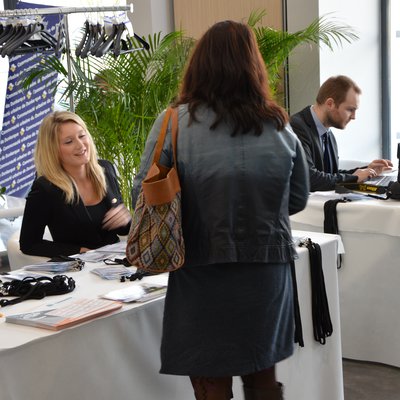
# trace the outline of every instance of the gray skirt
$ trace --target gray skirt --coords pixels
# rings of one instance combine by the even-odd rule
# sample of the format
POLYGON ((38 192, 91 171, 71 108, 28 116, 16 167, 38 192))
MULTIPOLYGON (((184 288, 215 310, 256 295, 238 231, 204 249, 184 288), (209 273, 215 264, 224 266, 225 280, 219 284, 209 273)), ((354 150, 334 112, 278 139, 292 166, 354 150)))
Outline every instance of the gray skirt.
POLYGON ((177 375, 214 377, 223 376, 241 376, 263 370, 290 356, 293 352, 294 335, 293 297, 290 264, 247 264, 232 263, 190 267, 185 267, 170 274, 165 304, 161 350, 161 366, 160 373, 177 375))

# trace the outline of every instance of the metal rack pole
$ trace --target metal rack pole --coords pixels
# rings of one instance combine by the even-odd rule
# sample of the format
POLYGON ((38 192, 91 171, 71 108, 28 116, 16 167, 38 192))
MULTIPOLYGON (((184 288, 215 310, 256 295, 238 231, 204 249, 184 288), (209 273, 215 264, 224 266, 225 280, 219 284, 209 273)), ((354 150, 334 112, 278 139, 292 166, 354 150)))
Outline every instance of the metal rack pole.
POLYGON ((83 13, 99 12, 114 11, 128 11, 133 12, 133 4, 122 6, 114 6, 92 7, 62 7, 40 8, 18 9, 10 10, 6 10, 0 11, 0 16, 6 16, 11 17, 18 16, 39 15, 60 14, 83 13))
MULTIPOLYGON (((65 14, 64 17, 65 39, 66 56, 67 60, 67 67, 68 83, 70 84, 72 81, 72 76, 71 57, 70 44, 69 31, 68 18, 68 14, 65 14)), ((70 111, 73 112, 75 111, 74 100, 74 96, 72 90, 69 97, 70 109, 70 111)))

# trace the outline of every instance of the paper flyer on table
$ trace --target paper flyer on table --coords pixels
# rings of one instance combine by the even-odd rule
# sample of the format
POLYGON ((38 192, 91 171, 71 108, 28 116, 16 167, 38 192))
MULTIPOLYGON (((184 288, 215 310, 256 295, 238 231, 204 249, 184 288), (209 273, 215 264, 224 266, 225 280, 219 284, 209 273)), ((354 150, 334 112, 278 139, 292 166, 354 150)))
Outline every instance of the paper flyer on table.
POLYGON ((54 330, 58 330, 69 327, 111 312, 120 309, 122 306, 121 302, 112 301, 100 299, 95 299, 73 298, 68 298, 42 305, 28 312, 6 316, 6 322, 54 330))
POLYGON ((100 296, 106 299, 119 301, 126 302, 143 302, 151 300, 165 295, 168 286, 164 285, 151 283, 136 283, 122 289, 112 291, 100 296))

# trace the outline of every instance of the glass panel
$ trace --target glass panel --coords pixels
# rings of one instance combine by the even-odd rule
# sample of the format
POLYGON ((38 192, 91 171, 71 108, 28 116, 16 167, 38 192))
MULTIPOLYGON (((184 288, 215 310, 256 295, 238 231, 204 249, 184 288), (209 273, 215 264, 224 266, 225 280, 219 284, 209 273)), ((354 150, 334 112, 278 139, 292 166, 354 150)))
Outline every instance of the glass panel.
POLYGON ((390 61, 391 81, 390 85, 391 97, 391 159, 396 162, 397 158, 397 145, 400 141, 400 0, 392 0, 390 3, 390 32, 389 30, 390 38, 390 61))

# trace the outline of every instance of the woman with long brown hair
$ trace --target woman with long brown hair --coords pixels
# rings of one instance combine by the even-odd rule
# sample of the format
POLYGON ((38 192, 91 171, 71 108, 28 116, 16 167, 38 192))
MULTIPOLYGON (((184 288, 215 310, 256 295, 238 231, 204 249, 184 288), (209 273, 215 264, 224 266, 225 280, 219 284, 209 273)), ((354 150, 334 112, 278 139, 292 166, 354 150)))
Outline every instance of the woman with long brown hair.
MULTIPOLYGON (((174 105, 179 111, 179 131, 177 149, 177 164, 182 190, 182 216, 186 255, 184 267, 170 274, 165 305, 161 351, 161 374, 189 375, 197 400, 223 400, 232 398, 232 376, 242 376, 246 399, 282 399, 282 385, 275 380, 275 364, 293 353, 294 332, 293 301, 290 263, 296 256, 291 234, 289 215, 300 211, 305 207, 309 193, 307 166, 301 144, 288 125, 288 114, 271 99, 266 70, 253 33, 247 25, 230 21, 214 24, 199 41, 187 66, 179 95, 174 105)), ((150 132, 132 194, 135 202, 143 178, 148 171, 163 116, 162 112, 150 132)), ((173 161, 170 132, 168 132, 160 163, 171 166, 173 161)))

